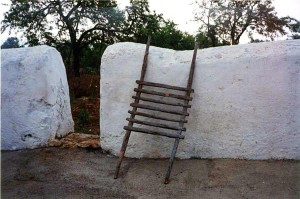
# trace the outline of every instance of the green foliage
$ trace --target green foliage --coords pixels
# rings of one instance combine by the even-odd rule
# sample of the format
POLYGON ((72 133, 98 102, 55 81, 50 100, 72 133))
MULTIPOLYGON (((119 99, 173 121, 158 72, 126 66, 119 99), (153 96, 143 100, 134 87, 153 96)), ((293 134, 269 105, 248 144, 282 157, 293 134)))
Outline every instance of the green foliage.
POLYGON ((72 62, 76 75, 79 76, 80 58, 83 49, 96 42, 100 42, 104 43, 111 39, 117 29, 120 28, 124 20, 124 13, 116 9, 116 0, 78 0, 74 1, 64 0, 46 0, 42 1, 30 0, 12 0, 11 6, 9 11, 5 13, 2 27, 1 28, 2 32, 8 28, 22 30, 30 46, 41 44, 45 44, 53 46, 59 46, 69 44, 68 48, 72 54, 72 62))
POLYGON ((72 104, 76 98, 74 91, 70 90, 69 94, 70 98, 70 103, 72 104))
POLYGON ((146 43, 148 34, 152 36, 152 44, 159 47, 170 48, 177 50, 193 49, 194 43, 194 37, 188 33, 178 30, 176 24, 169 20, 165 20, 162 15, 149 10, 149 4, 147 0, 131 0, 130 5, 123 11, 119 10, 115 0, 78 0, 74 1, 64 0, 46 0, 42 1, 30 0, 12 0, 9 11, 5 13, 1 31, 16 29, 22 31, 28 42, 27 45, 32 46, 43 44, 52 46, 59 50, 67 67, 72 65, 76 76, 79 76, 79 69, 83 68, 86 70, 98 72, 101 62, 101 57, 106 47, 109 45, 119 41, 129 41, 142 43, 146 43))
POLYGON ((300 21, 297 20, 297 19, 290 17, 285 17, 285 20, 288 21, 289 25, 289 27, 292 33, 291 34, 290 39, 300 39, 300 21))
POLYGON ((155 32, 160 28, 160 23, 162 23, 163 19, 162 15, 157 14, 154 12, 150 12, 149 8, 149 4, 147 0, 131 0, 130 2, 130 6, 127 6, 125 10, 126 12, 127 17, 125 22, 124 23, 124 27, 129 27, 127 32, 126 30, 120 39, 120 40, 140 42, 138 43, 145 43, 146 40, 147 42, 147 35, 151 35, 155 32))
POLYGON ((107 46, 107 44, 99 43, 95 43, 91 45, 83 50, 82 55, 81 62, 84 70, 89 73, 97 73, 99 72, 99 68, 101 64, 101 58, 107 46))
POLYGON ((194 46, 195 40, 193 36, 185 32, 183 32, 177 29, 175 23, 171 21, 164 21, 159 29, 152 34, 152 40, 151 44, 155 46, 177 50, 190 50, 194 48, 194 46))
POLYGON ((246 31, 251 33, 255 32, 270 38, 272 39, 279 34, 286 34, 283 27, 289 27, 289 21, 285 18, 279 18, 276 14, 272 1, 247 1, 225 0, 221 0, 217 1, 213 0, 194 0, 199 12, 195 13, 195 19, 203 24, 199 29, 203 32, 207 32, 207 36, 211 39, 213 46, 216 46, 215 38, 222 41, 229 42, 232 44, 238 44, 241 37, 246 31))
POLYGON ((80 127, 84 127, 89 124, 90 120, 89 111, 88 113, 87 109, 83 108, 81 108, 78 114, 79 124, 80 127))
POLYGON ((199 45, 199 48, 205 48, 221 46, 230 45, 230 42, 224 41, 225 40, 221 41, 217 38, 219 37, 213 36, 209 37, 208 34, 209 33, 203 32, 199 32, 196 36, 196 40, 199 45))
POLYGON ((293 34, 292 37, 292 39, 300 39, 300 34, 293 34))
POLYGON ((8 37, 6 41, 1 45, 1 49, 15 48, 19 48, 20 47, 19 43, 19 39, 16 37, 8 37))
POLYGON ((60 0, 48 0, 42 1, 30 0, 26 1, 22 0, 12 0, 10 10, 6 12, 3 21, 2 32, 8 29, 15 29, 23 31, 29 46, 45 44, 55 47, 60 51, 66 66, 73 66, 75 75, 79 77, 79 69, 83 68, 87 70, 98 72, 101 62, 101 57, 106 47, 118 41, 128 41, 146 43, 148 35, 152 35, 152 44, 159 47, 170 48, 178 50, 193 49, 194 44, 194 40, 193 36, 178 30, 175 23, 164 19, 162 15, 150 11, 148 1, 146 0, 131 0, 131 5, 126 8, 125 11, 120 11, 116 6, 116 0, 80 0, 76 1, 60 0))
POLYGON ((158 47, 169 48, 177 50, 184 50, 193 49, 194 45, 194 40, 193 36, 181 31, 176 28, 176 24, 169 20, 165 20, 162 14, 158 14, 150 11, 148 1, 146 0, 131 0, 131 6, 126 8, 127 19, 125 22, 125 26, 129 27, 128 31, 123 34, 119 41, 129 41, 141 43, 146 43, 148 35, 152 36, 151 44, 158 47))
POLYGON ((250 43, 256 43, 269 42, 269 40, 255 39, 251 39, 250 43))

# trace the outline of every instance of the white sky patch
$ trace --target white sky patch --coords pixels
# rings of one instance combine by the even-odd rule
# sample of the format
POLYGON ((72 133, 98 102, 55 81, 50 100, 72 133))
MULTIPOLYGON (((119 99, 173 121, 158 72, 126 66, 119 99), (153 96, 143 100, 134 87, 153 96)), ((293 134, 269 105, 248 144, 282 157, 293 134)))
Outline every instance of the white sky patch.
MULTIPOLYGON (((199 27, 199 23, 194 21, 194 14, 195 5, 192 5, 195 0, 149 0, 150 9, 155 11, 159 14, 164 14, 165 19, 169 19, 175 22, 180 30, 185 31, 191 34, 195 35, 197 32, 199 27)), ((273 4, 277 13, 279 17, 289 16, 300 20, 300 0, 275 0, 273 4)), ((128 0, 118 0, 120 8, 124 8, 130 4, 128 0)), ((240 41, 241 44, 245 43, 249 43, 248 34, 244 33, 240 41)), ((259 35, 254 35, 254 39, 264 39, 264 37, 259 35)), ((276 40, 285 39, 288 37, 284 36, 285 37, 280 37, 274 39, 276 40)))
MULTIPOLYGON (((179 29, 183 31, 187 32, 191 34, 195 34, 198 29, 198 26, 196 22, 193 22, 194 17, 193 12, 193 8, 192 4, 193 0, 149 0, 149 2, 150 10, 154 11, 158 14, 163 14, 164 18, 167 19, 174 21, 178 26, 179 29)), ((119 7, 122 9, 131 4, 129 0, 118 0, 119 7)))
MULTIPOLYGON (((0 7, 0 14, 1 28, 2 26, 2 22, 4 18, 4 13, 8 11, 9 10, 10 0, 1 0, 0 7)), ((5 33, 1 33, 0 44, 2 45, 3 42, 10 36, 8 31, 3 32, 5 33)), ((14 36, 15 36, 15 34, 11 35, 14 36)))
MULTIPOLYGON (((173 21, 178 24, 178 28, 182 31, 184 31, 194 35, 197 32, 199 25, 198 23, 193 21, 194 17, 193 12, 195 8, 192 4, 195 0, 149 0, 150 9, 156 11, 159 15, 160 13, 164 15, 165 19, 169 19, 173 21)), ((288 16, 293 17, 300 20, 300 0, 275 0, 274 5, 279 17, 288 16)), ((10 4, 10 0, 1 0, 0 6, 0 19, 2 22, 4 12, 9 11, 9 7, 2 4, 10 4)), ((120 8, 123 9, 130 4, 130 0, 117 0, 120 8)), ((1 45, 5 41, 7 37, 11 36, 15 36, 15 34, 9 35, 7 30, 1 36, 1 45)), ((248 43, 249 41, 247 34, 244 34, 241 39, 240 43, 248 43)), ((286 37, 280 37, 279 39, 286 39, 286 37)), ((254 37, 261 39, 258 35, 254 37)))

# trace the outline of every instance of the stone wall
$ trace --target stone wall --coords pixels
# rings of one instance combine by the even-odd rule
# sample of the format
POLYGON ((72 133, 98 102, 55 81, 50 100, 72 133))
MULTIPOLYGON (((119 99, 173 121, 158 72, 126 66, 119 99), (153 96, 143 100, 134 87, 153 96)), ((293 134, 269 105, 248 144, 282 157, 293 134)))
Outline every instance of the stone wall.
MULTIPOLYGON (((188 122, 185 126, 187 129, 184 140, 180 142, 177 154, 178 158, 225 158, 258 159, 300 159, 300 44, 299 40, 249 44, 205 49, 198 50, 193 86, 195 91, 189 112, 188 122)), ((116 155, 119 153, 125 131, 122 127, 128 123, 125 119, 130 116, 126 111, 133 109, 128 105, 134 100, 130 97, 135 94, 133 90, 136 86, 135 80, 139 79, 145 49, 145 45, 132 43, 118 43, 107 48, 102 59, 101 72, 101 114, 100 118, 101 136, 101 147, 116 155)), ((148 67, 145 80, 169 84, 177 86, 186 86, 192 55, 193 51, 177 51, 150 46, 150 50, 148 67)), ((149 157, 154 158, 169 157, 175 139, 132 132, 126 154, 129 157, 149 157)))
POLYGON ((61 56, 57 50, 51 47, 45 46, 1 50, 1 114, 1 150, 12 150, 26 148, 34 148, 48 145, 48 141, 56 137, 60 137, 72 131, 74 124, 71 113, 70 105, 69 92, 65 68, 61 56))

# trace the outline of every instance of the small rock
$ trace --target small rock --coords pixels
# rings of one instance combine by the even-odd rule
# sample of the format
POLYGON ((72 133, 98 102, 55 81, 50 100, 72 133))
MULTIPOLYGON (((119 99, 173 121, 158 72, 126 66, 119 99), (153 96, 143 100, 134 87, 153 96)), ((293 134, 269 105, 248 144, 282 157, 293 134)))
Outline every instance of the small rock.
POLYGON ((76 147, 83 148, 99 148, 100 146, 100 140, 99 136, 95 135, 83 134, 76 133, 72 133, 65 137, 58 140, 59 139, 52 140, 49 142, 49 146, 59 147, 68 148, 78 148, 76 147))

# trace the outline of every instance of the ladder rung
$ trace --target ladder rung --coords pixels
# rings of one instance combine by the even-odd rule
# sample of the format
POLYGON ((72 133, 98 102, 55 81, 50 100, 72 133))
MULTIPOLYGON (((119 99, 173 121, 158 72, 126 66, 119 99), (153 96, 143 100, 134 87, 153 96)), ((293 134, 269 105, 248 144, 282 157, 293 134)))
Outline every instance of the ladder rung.
POLYGON ((186 105, 182 103, 178 103, 168 102, 161 100, 160 100, 149 98, 144 97, 132 96, 133 99, 139 99, 139 100, 151 102, 156 103, 169 105, 174 106, 178 106, 191 108, 191 105, 186 105))
POLYGON ((135 119, 130 118, 126 118, 127 121, 139 124, 151 126, 162 128, 174 130, 177 130, 186 131, 186 128, 182 127, 182 128, 180 127, 172 126, 164 124, 152 122, 147 121, 143 121, 135 119))
POLYGON ((177 122, 187 123, 187 120, 174 119, 165 117, 157 116, 141 112, 131 111, 130 110, 127 112, 133 115, 137 115, 150 118, 164 120, 166 121, 177 122))
MULTIPOLYGON (((190 89, 183 87, 173 86, 165 84, 150 82, 137 80, 136 83, 142 85, 150 86, 155 87, 165 88, 170 89, 182 91, 187 91, 190 89)), ((189 90, 192 92, 194 92, 194 89, 189 90)))
POLYGON ((175 134, 164 132, 154 131, 146 129, 133 127, 125 126, 124 125, 124 130, 126 130, 138 132, 149 134, 164 136, 171 138, 175 138, 184 139, 184 136, 182 135, 175 134))
POLYGON ((181 111, 171 110, 169 110, 165 109, 152 106, 148 105, 133 103, 131 103, 130 106, 140 108, 151 110, 162 112, 168 113, 172 114, 181 115, 189 116, 189 113, 181 111))
POLYGON ((156 95, 160 96, 169 97, 180 99, 192 101, 192 97, 185 96, 181 95, 174 94, 161 92, 153 91, 142 89, 134 88, 135 93, 136 92, 139 92, 149 94, 156 95))

